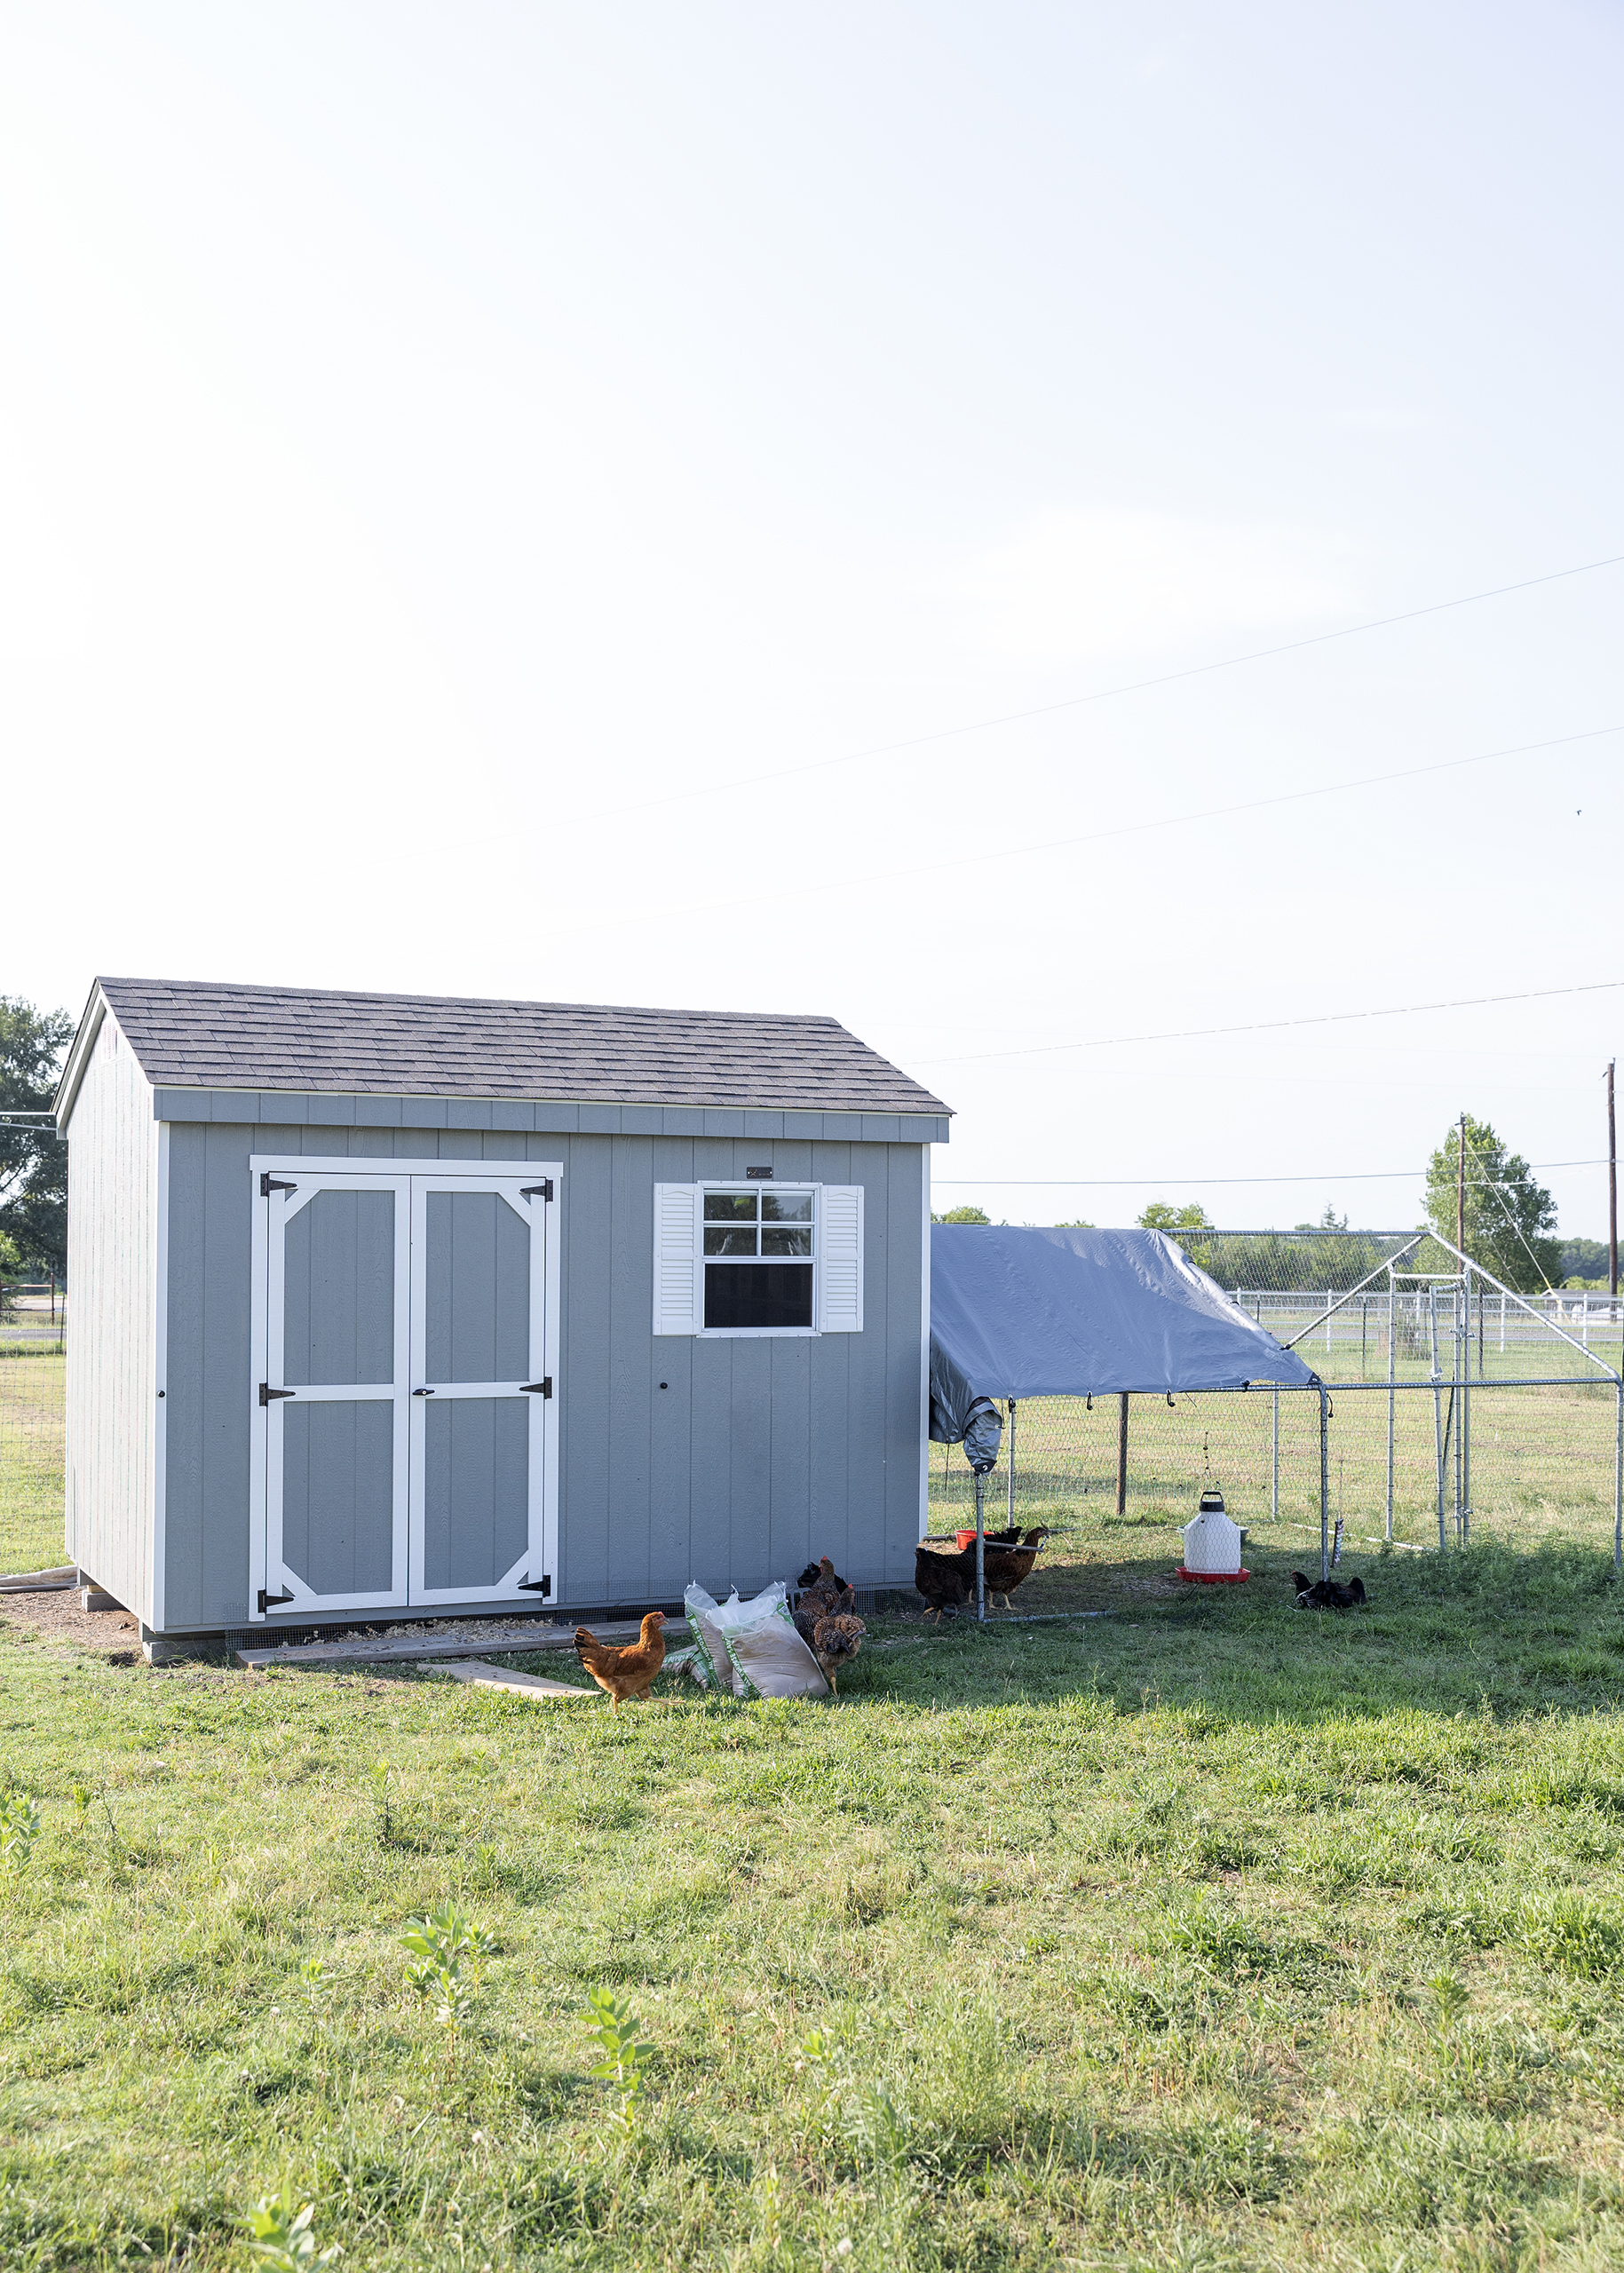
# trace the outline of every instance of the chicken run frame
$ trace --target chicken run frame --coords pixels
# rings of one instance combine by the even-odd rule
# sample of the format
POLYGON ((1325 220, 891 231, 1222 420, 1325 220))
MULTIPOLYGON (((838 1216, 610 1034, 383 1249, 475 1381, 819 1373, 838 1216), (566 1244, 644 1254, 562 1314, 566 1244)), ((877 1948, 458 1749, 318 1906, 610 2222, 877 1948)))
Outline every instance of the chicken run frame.
MULTIPOLYGON (((1587 1314, 1582 1338, 1433 1232, 1363 1236, 1386 1251, 1353 1285, 1312 1297, 1230 1286, 1229 1299, 1259 1324, 1266 1312, 1291 1329, 1279 1340, 1316 1368, 1307 1384, 1114 1391, 1105 1397, 1000 1398, 1004 1432, 998 1463, 983 1485, 989 1504, 1003 1501, 1010 1528, 1057 1502, 1093 1503, 1129 1522, 1129 1501, 1194 1501, 1192 1485, 1219 1481, 1240 1520, 1319 1531, 1321 1577, 1328 1576, 1345 1529, 1350 1542, 1405 1552, 1471 1541, 1482 1483, 1493 1535, 1516 1508, 1543 1532, 1558 1509, 1568 1529, 1608 1508, 1614 1567, 1624 1570, 1624 1372, 1615 1359, 1624 1305, 1608 1306, 1609 1349, 1593 1348, 1594 1313, 1587 1314)), ((931 1468, 932 1531, 943 1531, 959 1509, 967 1525, 978 1484, 944 1445, 931 1468)), ((1189 1239, 1196 1260, 1204 1244, 1233 1260, 1240 1242, 1264 1235, 1218 1233, 1189 1239)))

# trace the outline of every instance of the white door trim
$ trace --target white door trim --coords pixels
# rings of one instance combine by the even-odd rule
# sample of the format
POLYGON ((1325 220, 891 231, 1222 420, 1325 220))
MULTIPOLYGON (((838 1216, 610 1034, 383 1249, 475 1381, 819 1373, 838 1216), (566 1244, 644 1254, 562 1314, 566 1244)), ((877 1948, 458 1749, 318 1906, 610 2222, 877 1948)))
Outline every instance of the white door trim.
MULTIPOLYGON (((424 1602, 501 1600, 539 1606, 559 1595, 558 1509, 561 1263, 560 1160, 253 1154, 250 1160, 253 1216, 250 1267, 250 1430, 249 1620, 253 1623, 307 1622, 325 1611, 394 1607, 424 1602), (396 1382, 307 1389, 299 1392, 303 1402, 393 1398, 395 1405, 395 1588, 345 1597, 313 1596, 280 1564, 282 1400, 259 1405, 258 1384, 281 1388, 281 1334, 269 1330, 273 1299, 280 1319, 284 1223, 313 1195, 259 1194, 265 1173, 329 1189, 393 1189, 396 1192, 396 1382), (413 1270, 416 1179, 496 1190, 531 1225, 532 1356, 537 1375, 553 1380, 553 1397, 530 1396, 531 1537, 525 1556, 490 1590, 427 1590, 422 1587, 421 1534, 413 1523, 413 1497, 421 1471, 423 1431, 410 1392, 424 1323, 413 1311, 420 1272, 413 1270), (549 1596, 519 1590, 520 1580, 546 1574, 553 1580, 549 1596), (258 1607, 260 1596, 288 1589, 296 1599, 268 1612, 258 1607), (551 1201, 524 1186, 552 1184, 551 1201)), ((510 1391, 513 1384, 445 1384, 437 1394, 468 1397, 510 1391)))

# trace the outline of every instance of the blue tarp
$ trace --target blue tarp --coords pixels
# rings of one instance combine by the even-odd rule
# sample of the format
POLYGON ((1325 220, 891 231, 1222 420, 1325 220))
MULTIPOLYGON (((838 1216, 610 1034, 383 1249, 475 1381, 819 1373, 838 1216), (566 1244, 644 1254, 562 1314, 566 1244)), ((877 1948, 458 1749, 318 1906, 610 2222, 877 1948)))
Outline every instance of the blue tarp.
POLYGON ((949 1415, 966 1390, 980 1397, 1017 1398, 1238 1390, 1249 1384, 1305 1388, 1319 1382, 1308 1366, 1248 1316, 1163 1232, 939 1224, 931 1229, 932 1436, 939 1406, 949 1415))

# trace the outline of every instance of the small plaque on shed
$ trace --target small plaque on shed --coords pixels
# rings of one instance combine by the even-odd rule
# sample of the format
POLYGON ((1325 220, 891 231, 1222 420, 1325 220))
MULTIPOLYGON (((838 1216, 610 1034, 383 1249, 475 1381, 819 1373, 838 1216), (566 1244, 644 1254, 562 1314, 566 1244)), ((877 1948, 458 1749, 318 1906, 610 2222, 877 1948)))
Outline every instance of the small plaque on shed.
POLYGON ((772 1166, 749 1166, 745 1172, 748 1180, 772 1180, 773 1174, 772 1166))

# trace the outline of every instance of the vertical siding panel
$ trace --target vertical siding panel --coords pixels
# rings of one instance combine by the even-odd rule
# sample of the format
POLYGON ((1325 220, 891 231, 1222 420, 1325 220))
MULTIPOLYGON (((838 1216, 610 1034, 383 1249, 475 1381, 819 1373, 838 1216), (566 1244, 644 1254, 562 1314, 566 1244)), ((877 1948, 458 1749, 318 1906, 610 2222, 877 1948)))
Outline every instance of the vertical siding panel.
POLYGON ((731 1348, 733 1355, 731 1397, 729 1580, 744 1592, 757 1590, 774 1574, 767 1568, 771 1516, 771 1391, 773 1344, 770 1340, 741 1339, 713 1346, 731 1348))
MULTIPOLYGON (((690 1343, 693 1382, 689 1458, 693 1577, 718 1597, 725 1596, 733 1577, 732 1559, 733 1471, 732 1461, 733 1414, 732 1408, 734 1352, 744 1344, 694 1337, 690 1343)), ((733 1143, 725 1138, 704 1137, 693 1144, 693 1180, 730 1179, 735 1173, 733 1143)))
MULTIPOLYGON (((851 1477, 854 1459, 851 1407, 853 1348, 867 1336, 839 1334, 820 1336, 811 1343, 810 1394, 812 1450, 809 1480, 809 1554, 828 1555, 842 1575, 855 1580, 867 1568, 852 1534, 850 1516, 851 1477)), ((804 1148, 809 1156, 808 1174, 816 1181, 837 1184, 852 1184, 852 1148, 847 1144, 820 1143, 804 1148)))
POLYGON ((560 1594, 577 1603, 605 1602, 614 1591, 608 1560, 608 1445, 613 1422, 609 1400, 612 1343, 609 1236, 612 1149, 616 1139, 579 1135, 568 1141, 565 1197, 563 1357, 559 1388, 571 1420, 561 1450, 560 1594))
POLYGON ((763 1345, 770 1354, 770 1482, 768 1576, 793 1582, 811 1551, 811 1468, 819 1450, 819 1439, 812 1425, 812 1354, 817 1337, 771 1341, 763 1345))
POLYGON ((892 1580, 911 1575, 919 1528, 919 1459, 925 1419, 921 1405, 918 1330, 908 1323, 919 1319, 923 1247, 922 1197, 923 1154, 919 1147, 886 1146, 887 1212, 884 1312, 887 1322, 886 1360, 886 1501, 884 1576, 892 1580))
POLYGON ((200 1617, 208 1624, 240 1624, 248 1615, 251 1366, 250 1319, 252 1199, 248 1162, 257 1136, 251 1126, 211 1123, 205 1132, 202 1311, 203 1314, 202 1453, 203 1520, 199 1567, 200 1617))
POLYGON ((93 1043, 69 1128, 70 1276, 73 1313, 67 1334, 64 1551, 71 1531, 75 1559, 144 1620, 151 1618, 152 1540, 155 1523, 156 1279, 155 1225, 159 1137, 151 1089, 109 1014, 93 1043))
MULTIPOLYGON (((885 1562, 888 1329, 884 1296, 888 1239, 885 1146, 855 1143, 849 1149, 850 1170, 844 1180, 864 1189, 864 1247, 865 1327, 862 1333, 843 1336, 851 1348, 848 1372, 848 1426, 847 1576, 871 1581, 883 1574, 885 1562), (878 1298, 873 1310, 867 1305, 870 1290, 878 1298)), ((824 1181, 844 1180, 827 1175, 824 1181)))
POLYGON ((648 1359, 653 1301, 653 1142, 647 1137, 620 1137, 611 1144, 609 1247, 611 1386, 611 1422, 607 1440, 607 1550, 612 1594, 623 1598, 646 1598, 652 1588, 650 1461, 651 1390, 648 1359))
MULTIPOLYGON (((694 1340, 688 1335, 655 1336, 649 1334, 650 1428, 650 1593, 656 1600, 677 1596, 698 1572, 691 1513, 694 1340)), ((652 1184, 661 1182, 693 1182, 693 1143, 681 1138, 660 1138, 652 1146, 648 1248, 650 1278, 648 1312, 652 1319, 652 1184)))
POLYGON ((202 1618, 201 1582, 204 1513, 203 1465, 205 1326, 203 1306, 207 1124, 197 1123, 171 1124, 170 1144, 168 1364, 166 1390, 165 1616, 171 1628, 200 1624, 202 1618))

